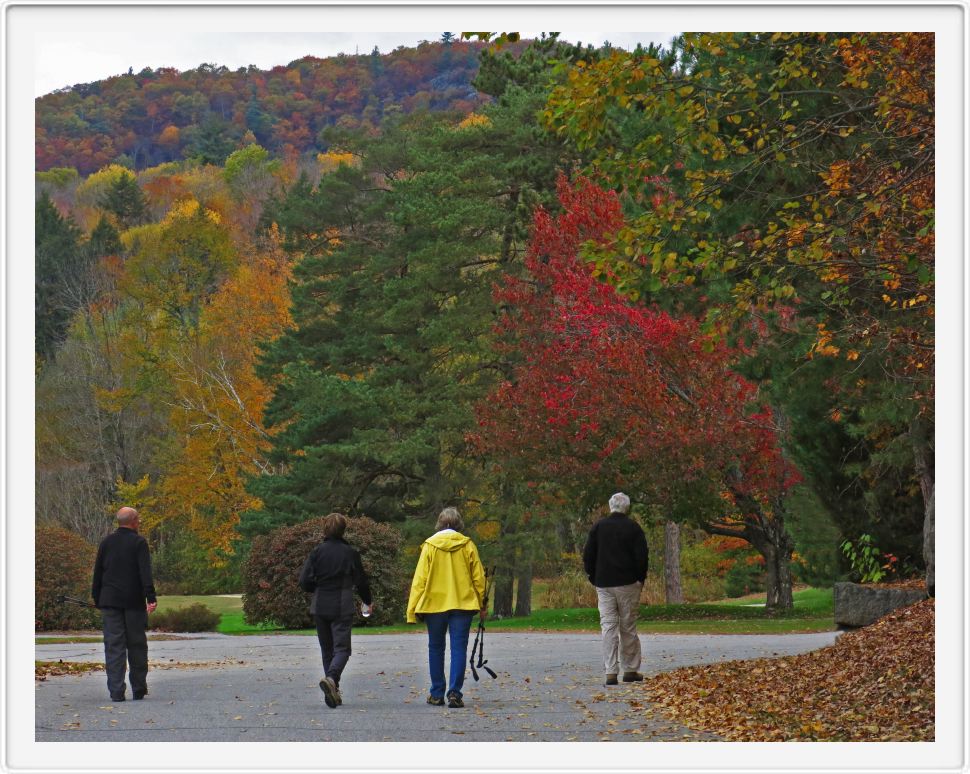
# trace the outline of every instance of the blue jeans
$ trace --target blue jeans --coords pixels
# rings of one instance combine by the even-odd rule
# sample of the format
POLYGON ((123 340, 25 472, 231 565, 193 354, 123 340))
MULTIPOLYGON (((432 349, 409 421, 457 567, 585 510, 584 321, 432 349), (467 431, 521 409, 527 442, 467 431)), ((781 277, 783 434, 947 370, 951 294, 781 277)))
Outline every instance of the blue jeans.
POLYGON ((429 637, 429 664, 431 680, 431 695, 435 697, 444 697, 446 688, 444 672, 445 636, 447 631, 449 637, 451 654, 448 692, 461 697, 464 678, 468 642, 471 623, 475 613, 467 610, 451 610, 446 612, 423 614, 429 637))

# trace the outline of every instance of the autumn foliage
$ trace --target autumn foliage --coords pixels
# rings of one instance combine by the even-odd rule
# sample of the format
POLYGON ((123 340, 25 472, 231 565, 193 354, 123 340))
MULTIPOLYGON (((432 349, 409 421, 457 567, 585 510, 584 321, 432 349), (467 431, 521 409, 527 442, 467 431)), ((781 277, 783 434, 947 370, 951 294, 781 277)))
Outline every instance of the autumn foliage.
POLYGON ((340 56, 323 59, 309 56, 263 71, 252 66, 234 71, 209 63, 184 72, 164 67, 111 77, 95 83, 66 87, 38 99, 36 115, 36 168, 72 167, 87 175, 125 154, 138 169, 191 156, 218 165, 235 149, 256 141, 278 154, 319 150, 319 131, 338 123, 344 128, 373 132, 386 111, 401 110, 408 113, 423 109, 451 109, 468 113, 484 100, 469 86, 478 69, 479 42, 456 42, 449 46, 426 42, 415 48, 400 47, 392 53, 367 52, 357 56, 340 56))
POLYGON ((510 377, 479 410, 479 428, 473 440, 496 459, 506 459, 533 478, 556 480, 581 489, 626 488, 640 498, 672 508, 687 495, 685 489, 720 481, 725 512, 732 508, 730 491, 766 498, 791 485, 795 475, 781 455, 769 412, 756 406, 756 386, 730 369, 738 353, 725 343, 706 340, 694 319, 628 303, 611 285, 596 278, 579 256, 587 241, 603 241, 623 223, 618 197, 581 178, 574 188, 562 177, 558 187, 562 214, 537 211, 526 264, 530 276, 523 280, 508 278, 496 291, 497 300, 507 311, 499 325, 504 350, 516 363, 510 377))
POLYGON ((933 741, 935 724, 935 601, 927 600, 891 613, 871 626, 842 635, 832 646, 802 655, 731 662, 685 668, 655 676, 644 684, 644 694, 667 715, 691 728, 713 730, 728 741, 933 741))

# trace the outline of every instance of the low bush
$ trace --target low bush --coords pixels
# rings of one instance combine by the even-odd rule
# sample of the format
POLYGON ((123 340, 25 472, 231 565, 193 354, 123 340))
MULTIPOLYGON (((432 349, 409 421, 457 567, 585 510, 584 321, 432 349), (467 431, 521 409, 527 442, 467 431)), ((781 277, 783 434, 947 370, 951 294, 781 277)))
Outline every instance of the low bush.
POLYGON ((92 629, 101 629, 100 611, 57 601, 59 596, 65 595, 91 602, 91 587, 96 548, 74 532, 59 526, 38 526, 35 535, 35 628, 40 631, 92 629))
POLYGON ((189 606, 174 609, 164 612, 157 612, 150 614, 148 628, 156 631, 177 632, 192 632, 215 631, 222 616, 200 603, 196 603, 189 606))
MULTIPOLYGON (((323 516, 293 526, 280 528, 266 535, 255 537, 243 567, 244 598, 243 607, 246 622, 253 625, 265 623, 290 628, 311 628, 313 624, 309 612, 310 596, 298 587, 299 574, 312 549, 323 540, 323 516)), ((403 539, 396 528, 365 517, 348 518, 348 525, 344 538, 360 552, 364 569, 368 577, 375 605, 375 611, 369 622, 375 625, 391 624, 402 620, 406 600, 407 580, 399 559, 403 539)))

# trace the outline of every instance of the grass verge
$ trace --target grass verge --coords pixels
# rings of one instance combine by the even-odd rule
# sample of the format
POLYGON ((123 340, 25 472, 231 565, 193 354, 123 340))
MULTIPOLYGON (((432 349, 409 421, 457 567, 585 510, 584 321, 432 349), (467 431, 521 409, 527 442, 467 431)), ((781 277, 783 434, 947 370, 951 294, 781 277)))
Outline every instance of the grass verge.
MULTIPOLYGON (((729 600, 703 604, 666 605, 641 605, 638 628, 642 633, 735 634, 768 634, 834 630, 832 590, 808 588, 794 593, 794 610, 786 614, 766 616, 765 609, 748 599, 729 600)), ((539 609, 527 618, 488 619, 488 631, 599 631, 599 618, 596 608, 575 608, 571 609, 539 609)), ((287 630, 272 626, 253 626, 244 621, 240 598, 198 596, 194 597, 159 597, 159 610, 166 610, 201 602, 222 615, 217 631, 227 634, 315 634, 313 629, 287 630)), ((425 627, 397 624, 390 626, 359 626, 354 629, 355 634, 385 634, 423 631, 425 627)))

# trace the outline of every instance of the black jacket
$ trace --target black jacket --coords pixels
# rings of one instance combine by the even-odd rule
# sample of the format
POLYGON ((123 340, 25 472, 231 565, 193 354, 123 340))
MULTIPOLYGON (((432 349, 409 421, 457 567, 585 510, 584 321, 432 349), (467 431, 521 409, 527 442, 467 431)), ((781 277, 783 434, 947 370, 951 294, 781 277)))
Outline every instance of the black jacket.
POLYGON ((625 514, 614 512, 594 525, 589 534, 583 553, 584 569, 589 579, 595 586, 603 588, 627 585, 636 582, 644 583, 648 569, 648 548, 645 536, 640 526, 625 514))
POLYGON ((144 609, 147 602, 157 602, 147 541, 134 530, 129 528, 120 527, 100 542, 93 573, 92 596, 96 606, 130 609, 144 609))
POLYGON ((315 547, 306 561, 300 575, 299 585, 305 592, 314 593, 310 609, 310 614, 330 618, 338 618, 353 615, 355 608, 353 600, 354 586, 365 605, 370 605, 372 601, 368 580, 363 568, 359 552, 341 538, 329 538, 315 547))

